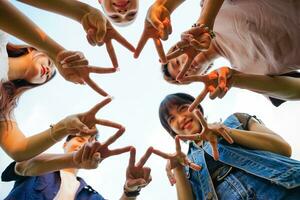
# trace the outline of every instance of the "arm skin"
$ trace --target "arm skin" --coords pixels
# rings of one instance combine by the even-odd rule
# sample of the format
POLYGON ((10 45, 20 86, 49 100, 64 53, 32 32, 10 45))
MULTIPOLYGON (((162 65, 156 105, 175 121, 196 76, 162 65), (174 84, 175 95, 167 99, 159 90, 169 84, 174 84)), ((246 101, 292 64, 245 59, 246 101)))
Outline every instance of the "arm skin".
POLYGON ((285 100, 300 100, 300 79, 298 78, 289 77, 285 76, 276 76, 258 75, 246 74, 233 70, 232 79, 232 86, 253 91, 259 93, 273 97, 285 100))
POLYGON ((30 159, 36 156, 44 151, 56 143, 53 139, 59 140, 63 138, 67 135, 67 132, 62 124, 58 123, 53 127, 52 134, 53 138, 50 137, 50 129, 47 130, 35 135, 28 137, 26 137, 18 127, 16 122, 7 121, 7 123, 3 122, 0 122, 0 145, 3 149, 10 157, 16 161, 22 161, 30 159))
POLYGON ((205 24, 209 29, 213 30, 214 22, 217 15, 224 1, 225 0, 205 0, 204 3, 199 19, 198 18, 197 23, 201 24, 205 24))
POLYGON ((90 11, 92 7, 87 4, 74 0, 53 0, 49 1, 33 0, 17 0, 19 1, 32 6, 45 10, 59 14, 70 18, 81 23, 81 20, 84 15, 90 11))
POLYGON ((120 199, 121 200, 135 200, 138 198, 136 197, 128 197, 123 193, 120 199))
POLYGON ((74 164, 73 159, 73 154, 44 154, 42 155, 36 156, 36 157, 30 160, 25 161, 21 162, 18 162, 15 167, 15 171, 18 175, 25 176, 39 176, 43 174, 55 171, 58 171, 62 169, 73 168, 74 168, 78 167, 74 164))
POLYGON ((0 28, 4 31, 13 35, 18 38, 19 38, 27 43, 32 45, 36 47, 37 49, 45 51, 55 62, 57 54, 61 51, 65 49, 57 43, 52 39, 27 17, 21 12, 17 9, 8 1, 0 1, 0 28), (7 20, 7 16, 9 16, 11 20, 7 20), (15 23, 10 23, 13 21, 15 23))
MULTIPOLYGON (((268 151, 285 156, 290 157, 292 152, 290 145, 281 137, 257 121, 255 119, 251 118, 248 125, 249 131, 234 129, 230 129, 229 135, 234 141, 236 143, 242 146, 252 149, 268 151)), ((239 120, 240 121, 245 121, 245 117, 249 117, 246 115, 241 114, 243 113, 239 113, 235 114, 239 120)))
MULTIPOLYGON (((171 13, 185 1, 186 0, 165 0, 164 5, 168 10, 170 13, 171 13)), ((162 0, 157 0, 157 2, 161 1, 162 0)))
POLYGON ((183 165, 174 169, 174 175, 176 180, 176 184, 177 196, 178 200, 193 200, 194 198, 192 191, 191 185, 190 184, 188 180, 184 171, 183 165))

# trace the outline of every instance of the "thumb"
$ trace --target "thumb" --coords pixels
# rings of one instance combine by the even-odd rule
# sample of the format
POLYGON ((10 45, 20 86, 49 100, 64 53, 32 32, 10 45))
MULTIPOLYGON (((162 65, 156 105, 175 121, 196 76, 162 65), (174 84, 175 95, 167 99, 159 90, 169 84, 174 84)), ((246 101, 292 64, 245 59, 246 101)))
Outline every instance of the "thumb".
POLYGON ((107 25, 106 19, 105 22, 101 23, 99 22, 97 23, 96 38, 97 43, 103 42, 104 39, 107 31, 107 27, 106 23, 107 25))
POLYGON ((88 133, 86 134, 94 132, 93 130, 88 128, 85 124, 80 121, 79 118, 76 118, 76 119, 73 123, 74 128, 78 130, 78 131, 84 133, 88 133))

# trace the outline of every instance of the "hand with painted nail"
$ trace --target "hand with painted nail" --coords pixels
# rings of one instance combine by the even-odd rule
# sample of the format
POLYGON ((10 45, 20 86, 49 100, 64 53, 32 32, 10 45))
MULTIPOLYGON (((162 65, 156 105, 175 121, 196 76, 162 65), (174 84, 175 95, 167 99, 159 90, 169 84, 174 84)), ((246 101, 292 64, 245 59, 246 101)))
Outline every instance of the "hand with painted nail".
POLYGON ((106 99, 99 103, 94 106, 93 108, 86 112, 78 114, 68 116, 63 120, 58 123, 62 123, 64 128, 65 127, 67 133, 70 134, 79 134, 77 133, 84 134, 93 134, 98 131, 95 128, 96 125, 102 125, 116 128, 121 129, 122 125, 119 124, 114 122, 102 119, 97 119, 96 116, 97 112, 106 105, 111 102, 112 98, 106 98, 106 99))
POLYGON ((208 93, 211 99, 215 99, 216 97, 223 98, 231 87, 232 85, 232 81, 233 71, 231 68, 227 67, 222 67, 218 69, 213 71, 206 75, 196 75, 186 76, 179 80, 183 83, 197 82, 201 82, 205 84, 205 86, 201 93, 195 98, 194 102, 190 105, 189 110, 191 112, 201 103, 208 93))
POLYGON ((197 37, 197 40, 194 39, 191 34, 186 33, 182 34, 181 39, 181 41, 177 42, 175 46, 175 50, 170 53, 166 56, 167 60, 170 60, 178 57, 184 54, 188 57, 187 58, 183 66, 183 67, 177 76, 176 79, 178 81, 184 77, 186 73, 189 69, 195 62, 195 60, 194 60, 201 51, 206 50, 207 50, 210 44, 210 36, 208 33, 204 32, 197 37))
POLYGON ((176 146, 176 152, 172 154, 169 154, 156 149, 153 149, 153 153, 163 158, 167 159, 166 172, 169 180, 172 186, 176 183, 176 180, 173 172, 171 171, 174 169, 180 166, 187 166, 194 170, 198 171, 201 170, 201 166, 198 165, 194 163, 188 158, 186 154, 185 154, 181 151, 181 147, 180 143, 179 136, 176 136, 175 140, 176 146))
POLYGON ((113 65, 116 69, 118 67, 118 63, 114 48, 112 44, 112 40, 114 39, 130 51, 133 52, 135 51, 135 48, 122 36, 117 32, 109 21, 103 15, 100 11, 96 9, 92 9, 89 13, 85 14, 82 19, 81 22, 87 34, 86 36, 88 41, 92 46, 97 46, 95 45, 102 46, 104 43, 106 46, 106 48, 113 65))
POLYGON ((108 96, 108 94, 101 88, 90 78, 90 74, 92 73, 103 74, 109 73, 113 73, 117 71, 117 69, 112 67, 111 68, 97 67, 89 65, 87 60, 84 56, 83 53, 75 51, 68 51, 64 50, 64 51, 59 52, 56 58, 56 65, 61 75, 68 81, 70 81, 74 83, 85 84, 89 85, 92 89, 98 93, 103 96, 108 96))
POLYGON ((176 136, 180 139, 185 140, 190 140, 199 141, 203 140, 204 141, 208 141, 211 145, 213 157, 216 160, 220 159, 219 158, 218 145, 218 138, 222 138, 226 140, 227 142, 231 144, 235 141, 230 137, 230 129, 224 125, 220 123, 218 123, 208 124, 199 110, 195 110, 194 113, 196 117, 199 121, 201 123, 202 127, 201 133, 197 134, 189 135, 180 135, 176 136))
POLYGON ((161 40, 167 40, 169 35, 172 33, 172 29, 169 10, 164 6, 163 1, 157 0, 148 10, 146 19, 144 25, 144 29, 141 37, 138 43, 134 56, 136 58, 138 57, 148 40, 151 38, 153 39, 155 46, 159 56, 160 60, 163 64, 167 62, 161 40))
POLYGON ((144 167, 145 164, 149 158, 152 153, 153 149, 152 147, 149 147, 145 154, 142 157, 136 164, 136 151, 134 147, 132 147, 130 151, 129 165, 128 166, 126 172, 126 179, 124 187, 126 193, 127 192, 131 192, 135 191, 140 190, 140 188, 147 186, 151 181, 152 180, 151 175, 151 169, 148 167, 144 167))

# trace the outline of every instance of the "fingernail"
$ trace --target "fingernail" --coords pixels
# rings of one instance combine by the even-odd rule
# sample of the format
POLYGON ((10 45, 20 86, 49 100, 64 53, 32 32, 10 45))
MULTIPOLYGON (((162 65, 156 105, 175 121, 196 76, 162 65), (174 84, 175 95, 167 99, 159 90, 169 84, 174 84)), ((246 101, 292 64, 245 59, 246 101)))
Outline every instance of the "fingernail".
POLYGON ((110 95, 108 95, 107 98, 110 98, 112 101, 114 98, 114 97, 110 95))
POLYGON ((117 66, 116 71, 118 71, 119 73, 120 69, 119 66, 118 68, 117 66))

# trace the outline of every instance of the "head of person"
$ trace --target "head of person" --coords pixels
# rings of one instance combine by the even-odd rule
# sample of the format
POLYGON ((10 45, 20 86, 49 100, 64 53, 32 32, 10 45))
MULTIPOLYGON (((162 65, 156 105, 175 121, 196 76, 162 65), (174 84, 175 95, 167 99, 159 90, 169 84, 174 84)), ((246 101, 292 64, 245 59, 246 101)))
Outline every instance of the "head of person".
MULTIPOLYGON (((161 69, 162 71, 163 77, 167 82, 175 84, 178 84, 178 80, 177 82, 176 79, 177 76, 181 71, 184 65, 187 60, 187 56, 186 54, 182 54, 176 58, 169 60, 169 62, 161 65, 161 69)), ((191 66, 187 72, 186 71, 186 76, 195 75, 205 74, 213 65, 213 63, 207 60, 204 52, 200 52, 197 56, 197 63, 196 60, 193 61, 191 66)), ((178 48, 175 44, 168 52, 169 55, 171 53, 178 49, 178 48)))
POLYGON ((104 12, 111 22, 119 26, 126 26, 132 23, 136 18, 138 12, 139 4, 139 0, 98 0, 102 7, 104 12))
MULTIPOLYGON (((161 103, 159 109, 159 115, 160 121, 165 130, 166 130, 174 139, 176 135, 189 135, 193 134, 200 133, 202 129, 202 126, 193 113, 188 111, 188 108, 195 98, 190 95, 185 93, 176 93, 172 94, 166 96, 161 103)), ((203 115, 203 109, 200 104, 196 108, 197 110, 198 108, 203 115)))
POLYGON ((80 135, 68 135, 63 145, 64 152, 67 153, 71 153, 77 151, 85 144, 89 142, 92 142, 97 141, 98 135, 99 137, 98 133, 94 135, 84 135, 86 136, 80 135))
POLYGON ((35 49, 35 48, 23 45, 19 45, 7 44, 7 51, 9 59, 9 67, 12 71, 22 66, 24 72, 20 77, 20 73, 15 79, 3 82, 0 83, 0 90, 1 94, 0 99, 0 117, 6 119, 9 117, 13 109, 16 105, 19 98, 21 94, 27 90, 44 84, 50 80, 54 77, 56 73, 54 64, 52 60, 46 54, 35 49))

